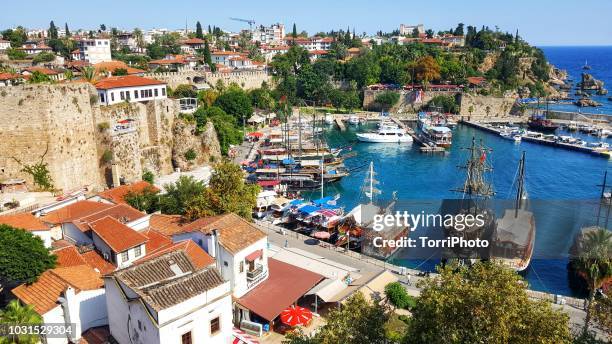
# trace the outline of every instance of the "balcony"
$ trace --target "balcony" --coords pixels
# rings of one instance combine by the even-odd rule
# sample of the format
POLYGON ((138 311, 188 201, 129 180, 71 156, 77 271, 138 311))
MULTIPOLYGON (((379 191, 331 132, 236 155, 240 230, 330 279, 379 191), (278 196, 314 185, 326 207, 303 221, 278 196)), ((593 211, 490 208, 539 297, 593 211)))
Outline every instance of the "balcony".
POLYGON ((250 288, 266 278, 267 276, 267 270, 265 270, 263 265, 259 264, 257 264, 253 270, 251 270, 247 271, 247 288, 250 289, 250 288))

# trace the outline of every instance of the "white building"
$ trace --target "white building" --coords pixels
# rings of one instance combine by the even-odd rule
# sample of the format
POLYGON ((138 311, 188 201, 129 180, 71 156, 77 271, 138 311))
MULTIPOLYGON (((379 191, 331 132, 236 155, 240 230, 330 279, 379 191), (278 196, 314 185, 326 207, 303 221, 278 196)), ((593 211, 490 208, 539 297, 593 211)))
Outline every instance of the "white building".
POLYGON ((205 41, 201 39, 197 38, 192 38, 182 41, 180 44, 181 51, 188 54, 195 54, 197 50, 205 48, 204 47, 205 41))
POLYGON ((215 267, 197 269, 182 250, 162 255, 105 276, 106 300, 108 312, 108 320, 111 334, 119 343, 176 344, 196 343, 219 344, 231 343, 232 337, 232 304, 230 283, 225 281, 215 267))
POLYGON ((216 64, 220 64, 226 66, 230 66, 230 59, 242 56, 242 54, 237 52, 227 51, 216 51, 211 53, 211 58, 213 63, 216 64))
POLYGON ((83 39, 77 42, 77 44, 80 54, 80 60, 86 61, 92 64, 108 61, 112 61, 111 52, 111 46, 110 39, 106 38, 93 38, 89 39, 83 39))
POLYGON ((42 316, 44 324, 74 324, 70 331, 63 336, 57 337, 43 337, 43 342, 49 344, 78 343, 82 333, 90 328, 108 324, 106 307, 105 292, 100 273, 90 266, 84 264, 75 266, 57 268, 44 272, 34 284, 24 284, 13 289, 12 293, 24 304, 32 305, 35 311, 42 316))
POLYGON ((173 241, 180 241, 190 239, 202 246, 206 252, 217 260, 217 267, 225 280, 230 281, 234 297, 240 297, 268 278, 267 236, 260 230, 245 220, 232 213, 218 216, 200 219, 182 227, 182 232, 172 235, 173 241))
POLYGON ((51 231, 51 227, 29 213, 19 213, 11 215, 0 215, 0 224, 8 225, 12 227, 22 229, 31 233, 36 236, 40 237, 43 242, 45 247, 50 248, 52 243, 51 231))
POLYGON ((291 37, 292 36, 288 36, 284 38, 285 44, 290 45, 294 43, 310 51, 319 50, 326 50, 326 51, 331 49, 331 44, 333 43, 334 39, 330 37, 320 37, 316 36, 308 38, 299 37, 295 38, 291 37))
POLYGON ((99 81, 94 85, 98 91, 99 100, 102 105, 111 105, 127 101, 131 103, 162 99, 167 99, 167 94, 166 83, 155 79, 146 78, 132 75, 126 76, 116 76, 107 78, 99 81))
POLYGON ((0 51, 3 51, 8 49, 11 48, 11 42, 6 40, 0 39, 0 51))
POLYGON ((269 26, 265 26, 261 25, 255 28, 252 33, 252 42, 259 42, 264 44, 281 43, 285 35, 285 29, 284 24, 277 23, 269 26))
POLYGON ((425 32, 424 25, 422 24, 414 25, 410 25, 400 24, 400 29, 399 27, 400 35, 405 35, 412 36, 416 28, 419 34, 424 34, 425 32))

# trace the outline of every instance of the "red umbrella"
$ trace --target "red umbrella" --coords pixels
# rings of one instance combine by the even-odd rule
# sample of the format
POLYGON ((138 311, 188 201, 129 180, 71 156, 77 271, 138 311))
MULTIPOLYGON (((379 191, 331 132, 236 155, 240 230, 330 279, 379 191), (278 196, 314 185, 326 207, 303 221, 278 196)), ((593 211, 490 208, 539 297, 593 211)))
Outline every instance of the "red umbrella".
POLYGON ((264 134, 261 132, 252 132, 247 135, 250 137, 254 137, 258 138, 263 137, 264 134))
POLYGON ((313 315, 311 311, 305 308, 298 306, 293 305, 288 308, 282 311, 280 316, 280 320, 285 324, 293 327, 307 324, 311 320, 313 315))

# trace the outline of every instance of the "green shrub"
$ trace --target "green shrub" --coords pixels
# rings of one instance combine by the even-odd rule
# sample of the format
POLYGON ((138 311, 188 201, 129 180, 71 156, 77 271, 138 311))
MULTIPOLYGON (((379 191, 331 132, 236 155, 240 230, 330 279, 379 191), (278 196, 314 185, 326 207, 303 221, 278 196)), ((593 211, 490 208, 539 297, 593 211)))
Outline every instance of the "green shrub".
POLYGON ((110 128, 110 124, 107 122, 102 122, 97 125, 99 131, 102 132, 109 129, 110 128))
POLYGON ((155 176, 154 173, 148 170, 143 171, 142 180, 147 182, 151 184, 155 184, 154 183, 155 176))
POLYGON ((197 155, 195 151, 193 149, 189 149, 184 155, 184 156, 187 161, 191 161, 196 159, 197 155))
POLYGON ((405 309, 409 309, 415 305, 415 299, 407 293, 406 289, 398 282, 394 282, 386 285, 385 288, 385 293, 391 304, 398 308, 405 309))
POLYGON ((113 156, 112 151, 111 151, 108 149, 106 149, 102 155, 102 159, 103 163, 108 163, 112 161, 113 156))

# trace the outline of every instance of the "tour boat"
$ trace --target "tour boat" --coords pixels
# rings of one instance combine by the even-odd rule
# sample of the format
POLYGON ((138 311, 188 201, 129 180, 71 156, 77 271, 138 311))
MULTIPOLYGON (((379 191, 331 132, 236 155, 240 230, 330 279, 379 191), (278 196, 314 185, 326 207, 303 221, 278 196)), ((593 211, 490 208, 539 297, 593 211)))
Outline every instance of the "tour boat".
POLYGON ((497 225, 494 232, 491 250, 491 260, 500 262, 520 273, 525 271, 529 265, 533 254, 536 229, 535 224, 534 214, 527 210, 526 202, 527 198, 527 194, 525 190, 525 154, 524 152, 519 163, 519 168, 517 180, 517 194, 515 200, 515 205, 513 209, 506 209, 502 218, 497 220, 497 225))
POLYGON ((348 119, 348 123, 352 125, 356 125, 360 124, 360 120, 358 116, 354 115, 350 115, 348 119))
POLYGON ((421 113, 418 120, 417 124, 419 128, 423 135, 424 140, 434 144, 437 146, 445 148, 450 148, 452 144, 452 133, 451 129, 444 125, 441 126, 440 117, 436 117, 435 121, 431 116, 425 113, 421 113))
POLYGON ((528 121, 528 125, 530 129, 543 132, 553 132, 560 127, 556 124, 550 120, 545 118, 544 116, 538 115, 533 115, 528 121))
POLYGON ((399 128, 388 128, 384 127, 377 130, 376 132, 360 133, 357 134, 357 138, 359 141, 373 143, 409 143, 413 141, 412 137, 403 129, 399 128))

